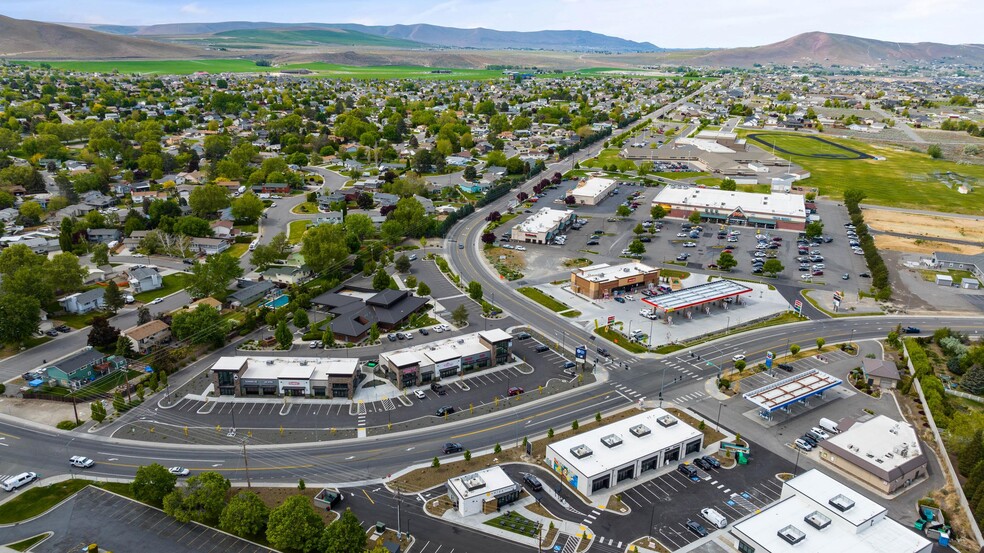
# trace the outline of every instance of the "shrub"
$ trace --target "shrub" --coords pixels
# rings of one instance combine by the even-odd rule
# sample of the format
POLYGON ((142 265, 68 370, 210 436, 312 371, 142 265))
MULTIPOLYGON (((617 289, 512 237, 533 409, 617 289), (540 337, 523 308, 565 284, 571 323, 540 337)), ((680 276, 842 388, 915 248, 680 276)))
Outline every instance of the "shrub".
POLYGON ((430 465, 434 468, 436 468, 440 467, 440 461, 438 457, 436 456, 435 456, 432 461, 432 465, 430 465))
POLYGON ((76 422, 69 420, 64 420, 57 423, 56 427, 61 430, 65 430, 67 431, 72 430, 77 427, 76 422))

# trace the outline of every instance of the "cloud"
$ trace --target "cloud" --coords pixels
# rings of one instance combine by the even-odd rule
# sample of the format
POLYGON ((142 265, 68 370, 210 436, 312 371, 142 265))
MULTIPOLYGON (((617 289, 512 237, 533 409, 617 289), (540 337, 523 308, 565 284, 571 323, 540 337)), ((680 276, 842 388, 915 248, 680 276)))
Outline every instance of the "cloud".
POLYGON ((197 3, 192 3, 182 5, 179 9, 180 12, 184 14, 195 15, 202 15, 207 13, 208 11, 197 3))

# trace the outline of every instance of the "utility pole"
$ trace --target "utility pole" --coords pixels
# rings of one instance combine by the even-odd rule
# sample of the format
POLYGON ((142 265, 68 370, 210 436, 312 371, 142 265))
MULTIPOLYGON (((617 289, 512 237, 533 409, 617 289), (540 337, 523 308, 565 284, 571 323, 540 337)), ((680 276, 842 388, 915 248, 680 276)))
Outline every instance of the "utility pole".
POLYGON ((248 458, 246 446, 248 437, 244 437, 242 441, 243 453, 244 464, 246 477, 247 481, 247 487, 251 489, 251 483, 249 474, 248 463, 248 458))

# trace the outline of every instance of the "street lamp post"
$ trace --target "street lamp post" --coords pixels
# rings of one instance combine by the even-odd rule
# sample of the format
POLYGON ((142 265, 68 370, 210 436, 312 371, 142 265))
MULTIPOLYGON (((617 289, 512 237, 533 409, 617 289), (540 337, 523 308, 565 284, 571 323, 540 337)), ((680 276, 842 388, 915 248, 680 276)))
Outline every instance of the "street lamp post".
POLYGON ((798 469, 798 464, 800 457, 801 450, 797 447, 797 454, 793 473, 794 477, 797 473, 798 469))
POLYGON ((716 430, 720 432, 720 426, 719 424, 721 412, 723 406, 723 402, 719 402, 719 408, 717 417, 716 422, 716 430))
POLYGON ((251 489, 251 482, 249 473, 248 462, 247 448, 246 448, 248 437, 244 437, 242 441, 243 454, 245 473, 247 481, 247 487, 251 489))

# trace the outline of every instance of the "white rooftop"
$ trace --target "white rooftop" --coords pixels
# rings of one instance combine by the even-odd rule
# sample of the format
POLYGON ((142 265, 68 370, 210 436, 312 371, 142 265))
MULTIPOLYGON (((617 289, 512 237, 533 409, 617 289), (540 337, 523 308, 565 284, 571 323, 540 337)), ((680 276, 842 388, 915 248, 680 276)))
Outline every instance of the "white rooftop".
MULTIPOLYGON (((551 444, 549 449, 564 460, 566 464, 589 478, 595 475, 606 472, 667 448, 702 436, 701 432, 680 420, 661 408, 657 408, 636 415, 551 444), (583 446, 590 450, 590 454, 579 458, 571 450, 583 446), (622 442, 610 448, 602 439, 616 436, 622 442), (648 431, 642 435, 638 435, 630 430, 642 424, 648 431), (662 417, 663 422, 676 421, 669 426, 665 426, 659 421, 662 417)), ((585 453, 585 449, 579 449, 581 454, 585 453)))
POLYGON ((779 502, 734 525, 733 533, 744 536, 760 545, 767 553, 827 553, 833 551, 856 553, 912 553, 929 550, 930 542, 906 527, 886 517, 884 508, 818 470, 811 470, 785 483, 779 502), (841 505, 854 504, 844 512, 832 506, 830 500, 839 496, 841 505), (800 539, 792 544, 780 534, 800 539), (819 529, 807 521, 807 517, 823 527, 819 529))
POLYGON ((691 146, 703 151, 710 153, 718 153, 725 154, 736 153, 733 149, 727 147, 720 144, 713 140, 701 138, 685 138, 681 137, 674 142, 677 144, 691 146))
POLYGON ((541 233, 550 231, 556 228, 563 221, 574 214, 572 210, 558 210, 544 207, 529 216, 529 218, 514 227, 518 232, 531 233, 541 233))
POLYGON ((770 412, 811 396, 816 395, 841 384, 841 380, 817 369, 813 369, 779 380, 743 394, 744 398, 762 409, 770 412))
POLYGON ((289 379, 298 380, 321 377, 325 379, 328 375, 335 376, 354 376, 358 367, 358 359, 305 357, 263 357, 230 356, 222 357, 212 366, 212 370, 229 370, 238 371, 245 363, 246 369, 242 374, 242 379, 289 379))
POLYGON ((915 430, 905 421, 897 421, 883 415, 879 415, 869 420, 851 425, 848 429, 825 440, 822 445, 833 445, 839 448, 838 454, 843 456, 845 452, 853 454, 860 461, 886 471, 899 467, 922 454, 915 430))
POLYGON ((508 340, 512 338, 512 335, 505 331, 501 329, 496 328, 496 329, 481 331, 477 334, 482 337, 491 343, 499 342, 503 340, 508 340))
POLYGON ((656 269, 647 265, 636 262, 632 262, 613 266, 605 263, 593 265, 579 269, 572 270, 573 273, 587 280, 594 282, 605 282, 640 276, 656 271, 656 269))
MULTIPOLYGON (((390 352, 380 353, 380 358, 388 360, 398 367, 408 366, 416 363, 426 365, 489 351, 489 349, 479 341, 480 332, 417 345, 390 352)), ((497 336, 488 330, 486 334, 497 336)), ((508 337, 508 333, 498 330, 508 337)))
POLYGON ((616 182, 612 179, 597 177, 589 177, 588 179, 580 181, 578 185, 572 190, 572 195, 589 197, 593 198, 609 190, 616 182))
POLYGON ((653 200, 653 205, 664 204, 692 206, 696 209, 706 207, 728 211, 740 208, 744 211, 754 214, 766 214, 778 216, 806 218, 806 213, 804 196, 797 194, 787 194, 783 193, 763 194, 684 186, 667 186, 661 190, 653 200))
POLYGON ((516 485, 500 466, 495 466, 480 471, 449 479, 448 486, 455 489, 462 498, 466 499, 491 493, 516 485))

